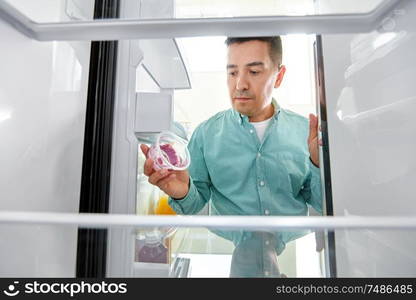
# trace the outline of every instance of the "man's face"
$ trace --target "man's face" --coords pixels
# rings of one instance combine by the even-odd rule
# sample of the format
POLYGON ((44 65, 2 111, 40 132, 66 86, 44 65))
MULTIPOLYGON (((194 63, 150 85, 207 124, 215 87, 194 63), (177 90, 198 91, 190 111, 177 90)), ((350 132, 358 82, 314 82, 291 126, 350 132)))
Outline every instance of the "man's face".
POLYGON ((278 87, 282 81, 285 70, 284 67, 279 70, 277 66, 272 62, 269 52, 269 44, 263 41, 254 40, 241 43, 233 43, 228 47, 227 66, 227 82, 230 96, 233 108, 242 114, 247 116, 251 119, 256 119, 263 115, 270 105, 272 97, 271 96, 273 89, 278 87))

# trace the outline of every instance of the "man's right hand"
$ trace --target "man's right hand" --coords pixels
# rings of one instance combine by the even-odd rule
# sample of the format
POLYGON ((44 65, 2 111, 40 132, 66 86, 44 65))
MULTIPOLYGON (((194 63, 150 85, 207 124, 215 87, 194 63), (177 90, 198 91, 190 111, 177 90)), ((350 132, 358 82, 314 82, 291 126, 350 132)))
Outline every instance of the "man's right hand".
POLYGON ((148 182, 158 187, 168 195, 176 199, 181 199, 185 197, 188 193, 189 178, 189 174, 187 170, 180 171, 172 170, 167 170, 163 169, 157 171, 153 169, 153 160, 147 156, 149 149, 149 147, 141 143, 140 147, 146 158, 144 166, 144 174, 149 177, 148 182))

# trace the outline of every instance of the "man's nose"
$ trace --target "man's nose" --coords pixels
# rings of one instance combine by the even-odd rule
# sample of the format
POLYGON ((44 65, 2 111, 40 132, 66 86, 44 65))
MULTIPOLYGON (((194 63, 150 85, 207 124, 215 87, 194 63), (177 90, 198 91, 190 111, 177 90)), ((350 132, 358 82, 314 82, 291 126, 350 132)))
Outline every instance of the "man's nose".
POLYGON ((246 77, 243 75, 239 75, 237 79, 236 88, 238 90, 247 90, 248 88, 248 83, 246 77))

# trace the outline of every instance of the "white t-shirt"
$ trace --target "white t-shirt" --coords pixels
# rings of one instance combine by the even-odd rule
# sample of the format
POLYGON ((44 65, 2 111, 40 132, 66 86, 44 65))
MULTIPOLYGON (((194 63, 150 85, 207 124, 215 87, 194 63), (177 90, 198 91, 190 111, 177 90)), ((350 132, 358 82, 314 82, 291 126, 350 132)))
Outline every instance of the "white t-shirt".
POLYGON ((272 117, 268 119, 260 122, 250 122, 254 127, 256 130, 258 137, 261 143, 263 141, 264 135, 265 132, 269 124, 273 117, 272 117))

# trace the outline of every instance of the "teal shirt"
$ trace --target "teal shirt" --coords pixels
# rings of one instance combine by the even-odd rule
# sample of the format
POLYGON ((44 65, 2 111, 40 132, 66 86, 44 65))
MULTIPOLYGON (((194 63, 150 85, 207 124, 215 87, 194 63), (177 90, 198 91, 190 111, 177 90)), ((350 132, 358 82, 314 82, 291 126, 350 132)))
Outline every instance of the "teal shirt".
MULTIPOLYGON (((308 214, 308 204, 322 214, 322 203, 320 177, 320 170, 311 163, 307 142, 309 131, 309 120, 293 112, 280 108, 273 99, 275 112, 261 142, 260 142, 255 129, 247 117, 232 109, 220 112, 198 126, 195 130, 188 145, 191 156, 191 163, 189 168, 190 180, 190 188, 186 197, 180 200, 169 199, 169 204, 178 214, 196 214, 210 201, 212 215, 254 215, 295 216, 308 214)), ((275 247, 279 255, 283 250, 287 242, 304 235, 306 231, 298 232, 276 232, 275 247)), ((251 233, 243 230, 235 231, 212 230, 217 234, 232 241, 236 245, 249 237, 251 233)))

